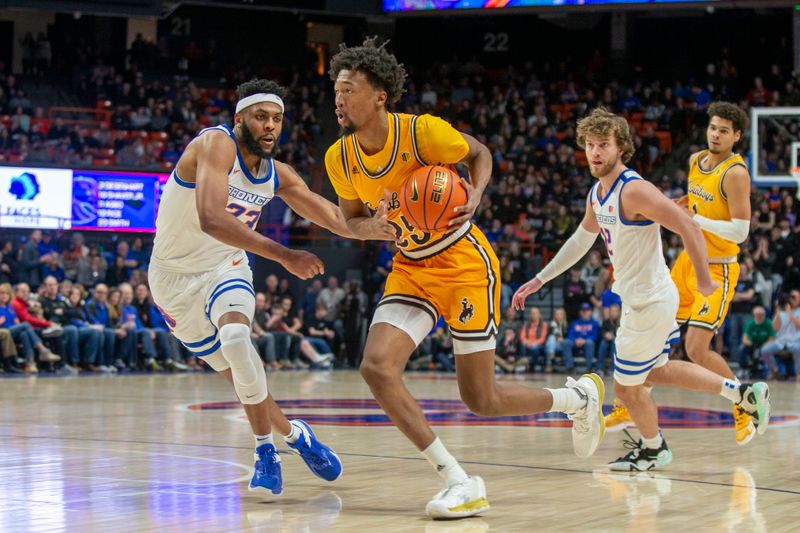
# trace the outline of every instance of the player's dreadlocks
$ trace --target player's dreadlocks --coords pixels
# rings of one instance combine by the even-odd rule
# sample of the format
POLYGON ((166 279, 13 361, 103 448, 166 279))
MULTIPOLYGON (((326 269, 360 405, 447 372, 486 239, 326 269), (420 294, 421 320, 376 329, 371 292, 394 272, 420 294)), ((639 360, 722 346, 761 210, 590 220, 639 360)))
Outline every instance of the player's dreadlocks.
POLYGON ((393 54, 386 50, 387 41, 380 45, 376 43, 378 37, 368 37, 363 41, 362 45, 348 48, 344 44, 340 44, 340 51, 331 59, 329 73, 332 80, 336 80, 341 69, 362 72, 374 87, 386 92, 390 103, 396 102, 404 92, 404 85, 407 75, 405 68, 397 60, 393 54))

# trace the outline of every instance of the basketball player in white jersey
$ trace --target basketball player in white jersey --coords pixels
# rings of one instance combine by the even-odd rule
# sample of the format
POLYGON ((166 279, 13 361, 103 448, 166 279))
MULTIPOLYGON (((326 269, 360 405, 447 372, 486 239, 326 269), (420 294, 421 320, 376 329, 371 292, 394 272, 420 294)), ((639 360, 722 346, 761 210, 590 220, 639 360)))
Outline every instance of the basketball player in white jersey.
POLYGON ((250 490, 265 490, 277 495, 283 491, 280 461, 272 437, 272 429, 277 429, 317 476, 332 482, 340 476, 343 467, 335 453, 316 439, 310 427, 301 420, 288 421, 268 392, 266 376, 261 360, 250 340, 250 331, 255 305, 255 295, 246 251, 277 262, 299 278, 306 279, 324 272, 323 262, 311 253, 286 248, 254 231, 263 206, 277 194, 299 215, 340 235, 351 237, 338 207, 312 192, 292 167, 274 160, 273 155, 282 129, 284 89, 271 81, 254 80, 240 85, 233 129, 223 125, 205 129, 188 145, 165 187, 156 224, 157 228, 149 273, 153 297, 175 335, 189 351, 203 360, 232 383, 246 413, 256 439, 255 472, 249 486, 250 490))
POLYGON ((663 257, 660 226, 679 234, 696 271, 698 290, 705 295, 712 294, 719 286, 710 277, 706 246, 700 226, 687 213, 634 171, 624 166, 635 151, 626 120, 599 107, 578 122, 577 142, 586 152, 591 174, 598 179, 588 195, 585 215, 578 228, 553 259, 537 276, 518 289, 513 298, 513 306, 523 310, 525 298, 572 266, 590 250, 599 232, 602 236, 614 270, 614 291, 622 298, 623 312, 615 343, 614 370, 615 392, 628 408, 642 436, 629 453, 608 465, 612 470, 648 470, 666 465, 673 457, 659 430, 656 405, 644 387, 644 382, 669 384, 686 389, 720 394, 737 404, 759 421, 758 431, 763 433, 769 421, 769 392, 766 383, 741 384, 734 379, 725 378, 693 363, 669 359, 670 345, 678 340, 679 332, 675 318, 678 305, 678 292, 663 257))

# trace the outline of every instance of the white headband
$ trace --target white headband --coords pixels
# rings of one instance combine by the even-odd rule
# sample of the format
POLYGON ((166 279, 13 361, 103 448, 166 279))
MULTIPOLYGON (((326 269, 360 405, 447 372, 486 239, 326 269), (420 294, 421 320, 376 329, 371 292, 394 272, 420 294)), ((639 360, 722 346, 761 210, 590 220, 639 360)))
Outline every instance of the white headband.
POLYGON ((282 112, 284 112, 284 104, 282 99, 275 94, 269 93, 257 93, 239 100, 236 106, 236 113, 240 113, 243 109, 255 104, 267 102, 273 103, 279 106, 282 112))

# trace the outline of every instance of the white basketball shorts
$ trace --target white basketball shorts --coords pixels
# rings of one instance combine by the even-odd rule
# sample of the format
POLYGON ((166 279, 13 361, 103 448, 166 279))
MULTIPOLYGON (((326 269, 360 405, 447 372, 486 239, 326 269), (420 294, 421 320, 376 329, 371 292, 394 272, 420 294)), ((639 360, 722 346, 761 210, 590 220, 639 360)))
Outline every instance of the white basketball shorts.
POLYGON ((661 367, 668 362, 671 345, 680 341, 679 327, 675 318, 679 303, 678 293, 674 283, 670 283, 661 293, 663 299, 637 307, 627 305, 623 302, 621 318, 615 342, 614 367, 614 379, 624 386, 633 386, 643 384, 652 369, 661 367))
POLYGON ((211 271, 199 273, 181 273, 163 270, 152 264, 149 270, 149 282, 154 301, 164 316, 173 333, 194 356, 202 357, 216 370, 224 370, 229 367, 221 355, 217 324, 221 316, 228 312, 239 312, 252 321, 255 308, 255 293, 252 281, 252 274, 246 254, 242 252, 232 256, 217 268, 211 271))

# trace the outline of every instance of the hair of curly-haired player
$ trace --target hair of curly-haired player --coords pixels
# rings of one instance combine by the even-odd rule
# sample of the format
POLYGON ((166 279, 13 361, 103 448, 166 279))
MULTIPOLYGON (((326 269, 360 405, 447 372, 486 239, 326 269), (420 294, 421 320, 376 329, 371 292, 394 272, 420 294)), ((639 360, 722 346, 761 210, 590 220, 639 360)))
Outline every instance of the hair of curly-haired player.
POLYGON ((398 101, 404 91, 404 85, 407 77, 407 73, 403 65, 386 48, 388 41, 378 45, 376 37, 369 37, 359 46, 351 47, 341 44, 339 52, 331 58, 329 72, 331 79, 335 82, 341 70, 349 70, 363 73, 372 86, 386 92, 389 104, 398 101))

